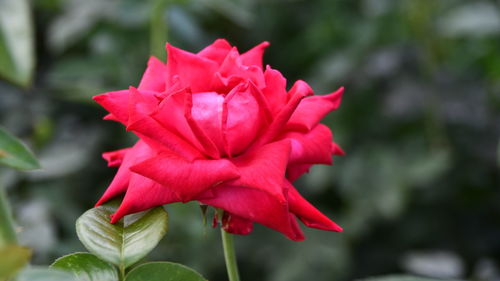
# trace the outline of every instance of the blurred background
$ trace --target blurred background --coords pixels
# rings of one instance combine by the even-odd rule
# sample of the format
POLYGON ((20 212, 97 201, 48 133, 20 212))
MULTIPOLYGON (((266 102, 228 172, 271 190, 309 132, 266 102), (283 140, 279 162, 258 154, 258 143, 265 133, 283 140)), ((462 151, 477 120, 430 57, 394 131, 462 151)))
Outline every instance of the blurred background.
MULTIPOLYGON (((77 239, 74 221, 97 201, 115 173, 100 157, 102 152, 130 146, 135 140, 120 124, 101 120, 106 112, 90 99, 96 94, 137 85, 151 53, 163 58, 165 40, 178 47, 196 52, 218 38, 226 38, 243 52, 266 39, 270 44, 264 62, 282 72, 290 84, 299 78, 309 82, 318 95, 328 93, 342 86, 347 87, 342 106, 325 120, 348 155, 335 158, 333 166, 318 166, 296 183, 306 198, 345 228, 341 234, 303 228, 308 240, 294 243, 276 232, 257 225, 253 235, 235 237, 243 280, 276 281, 330 280, 341 281, 392 273, 408 273, 432 277, 479 280, 500 280, 500 1, 442 0, 178 0, 36 0, 28 1, 3 1, 0 13, 1 46, 12 46, 0 52, 0 124, 29 144, 39 158, 43 169, 31 173, 0 169, 0 184, 6 186, 13 205, 22 243, 35 249, 33 263, 47 265, 60 255, 85 250, 77 239)), ((149 259, 179 262, 194 268, 211 280, 226 280, 218 229, 204 226, 197 204, 176 204, 166 207, 170 214, 170 231, 149 259)))

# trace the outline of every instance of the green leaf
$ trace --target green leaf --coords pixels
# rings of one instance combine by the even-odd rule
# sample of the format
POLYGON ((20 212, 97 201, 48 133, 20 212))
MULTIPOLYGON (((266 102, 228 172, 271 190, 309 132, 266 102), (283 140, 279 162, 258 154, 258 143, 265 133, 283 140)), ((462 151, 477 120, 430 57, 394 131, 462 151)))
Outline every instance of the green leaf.
POLYGON ((77 220, 76 225, 77 233, 80 240, 88 250, 100 258, 122 268, 126 268, 135 263, 147 255, 158 243, 165 234, 167 230, 167 224, 168 216, 165 210, 161 207, 157 207, 145 212, 129 215, 114 225, 109 223, 110 217, 117 209, 117 204, 115 202, 88 210, 77 220))
POLYGON ((0 0, 0 76, 16 84, 27 87, 31 82, 34 65, 34 60, 33 27, 31 19, 30 9, 28 0, 0 0))
POLYGON ((89 253, 74 253, 62 257, 56 260, 51 266, 51 268, 59 269, 64 271, 73 273, 77 281, 118 281, 119 279, 118 273, 116 268, 110 264, 89 253))
POLYGON ((356 281, 444 281, 441 279, 427 278, 423 277, 408 275, 388 275, 386 276, 382 276, 372 277, 363 279, 359 279, 356 281))
POLYGON ((16 277, 16 281, 77 281, 70 273, 58 270, 45 268, 41 267, 33 267, 25 270, 20 274, 16 277))
POLYGON ((0 163, 14 168, 27 170, 41 168, 38 162, 34 156, 26 146, 19 140, 5 131, 4 129, 0 127, 0 163))
POLYGON ((126 276, 125 281, 207 281, 201 275, 192 269, 183 265, 175 263, 167 262, 149 262, 151 263, 146 263, 139 266, 130 271, 126 276))
POLYGON ((11 277, 25 266, 28 262, 31 256, 31 250, 27 248, 16 245, 9 245, 4 247, 0 248, 0 280, 5 280, 11 277))

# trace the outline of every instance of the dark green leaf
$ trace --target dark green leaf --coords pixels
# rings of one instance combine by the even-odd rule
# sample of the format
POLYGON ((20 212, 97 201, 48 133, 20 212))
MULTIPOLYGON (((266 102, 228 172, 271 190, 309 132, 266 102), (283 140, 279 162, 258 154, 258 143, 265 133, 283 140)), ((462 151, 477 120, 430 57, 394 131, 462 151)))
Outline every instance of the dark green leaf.
POLYGON ((108 204, 87 211, 76 221, 76 226, 78 237, 88 250, 104 260, 121 267, 128 267, 146 256, 157 244, 165 234, 167 230, 167 221, 168 217, 166 212, 161 206, 147 211, 127 216, 119 222, 113 225, 109 223, 110 217, 116 210, 116 204, 108 204))
POLYGON ((12 82, 25 87, 30 84, 32 76, 34 64, 34 55, 33 32, 29 1, 27 0, 2 0, 0 3, 0 76, 4 77, 12 82))
POLYGON ((73 273, 77 281, 118 281, 119 279, 118 273, 116 268, 110 264, 89 253, 75 253, 61 257, 56 260, 50 267, 73 273))
POLYGON ((0 280, 4 280, 12 276, 25 266, 28 262, 31 256, 31 250, 27 248, 16 245, 11 245, 0 248, 0 280))
POLYGON ((50 269, 41 267, 33 267, 27 269, 22 272, 17 276, 16 281, 77 281, 70 273, 54 269, 50 269))
POLYGON ((38 162, 34 156, 26 146, 19 140, 8 133, 0 127, 0 163, 14 168, 21 169, 36 169, 41 167, 38 162))
POLYGON ((192 269, 180 264, 173 263, 167 262, 152 262, 143 264, 135 268, 128 273, 124 281, 207 281, 201 275, 192 269))

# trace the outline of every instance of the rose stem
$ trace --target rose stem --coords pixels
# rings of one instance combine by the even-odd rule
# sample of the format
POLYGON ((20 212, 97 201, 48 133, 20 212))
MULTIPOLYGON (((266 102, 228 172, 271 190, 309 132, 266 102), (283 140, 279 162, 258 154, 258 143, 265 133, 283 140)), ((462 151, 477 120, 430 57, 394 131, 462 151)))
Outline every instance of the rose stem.
POLYGON ((6 193, 4 188, 0 187, 0 247, 10 244, 14 244, 17 242, 15 229, 11 212, 9 204, 6 197, 6 193))
MULTIPOLYGON (((229 281, 240 281, 237 264, 232 234, 228 233, 221 227, 221 234, 223 245, 225 260, 227 270, 229 279, 229 281)), ((221 219, 222 217, 222 210, 218 213, 221 214, 221 219)))

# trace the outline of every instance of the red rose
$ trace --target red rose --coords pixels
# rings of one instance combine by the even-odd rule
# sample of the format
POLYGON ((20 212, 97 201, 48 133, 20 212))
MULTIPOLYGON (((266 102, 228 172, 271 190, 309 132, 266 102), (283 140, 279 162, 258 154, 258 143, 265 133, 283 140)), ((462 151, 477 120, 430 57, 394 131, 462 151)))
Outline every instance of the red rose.
POLYGON ((168 58, 166 65, 152 56, 138 88, 105 93, 93 98, 110 113, 104 119, 119 121, 141 138, 133 147, 103 154, 110 166, 119 167, 117 174, 97 205, 125 192, 121 206, 111 219, 113 224, 126 215, 164 204, 194 200, 224 210, 223 225, 226 231, 239 234, 249 234, 255 221, 280 232, 293 240, 303 240, 304 236, 297 222, 298 217, 306 226, 333 231, 343 230, 305 200, 291 183, 315 164, 332 164, 332 154, 343 154, 342 150, 333 142, 330 128, 319 123, 322 118, 340 105, 343 88, 329 95, 315 96, 307 83, 299 80, 287 92, 285 78, 276 70, 262 67, 263 50, 270 44, 265 42, 240 55, 236 48, 229 45, 227 41, 220 39, 196 54, 184 51, 167 44, 168 58))

